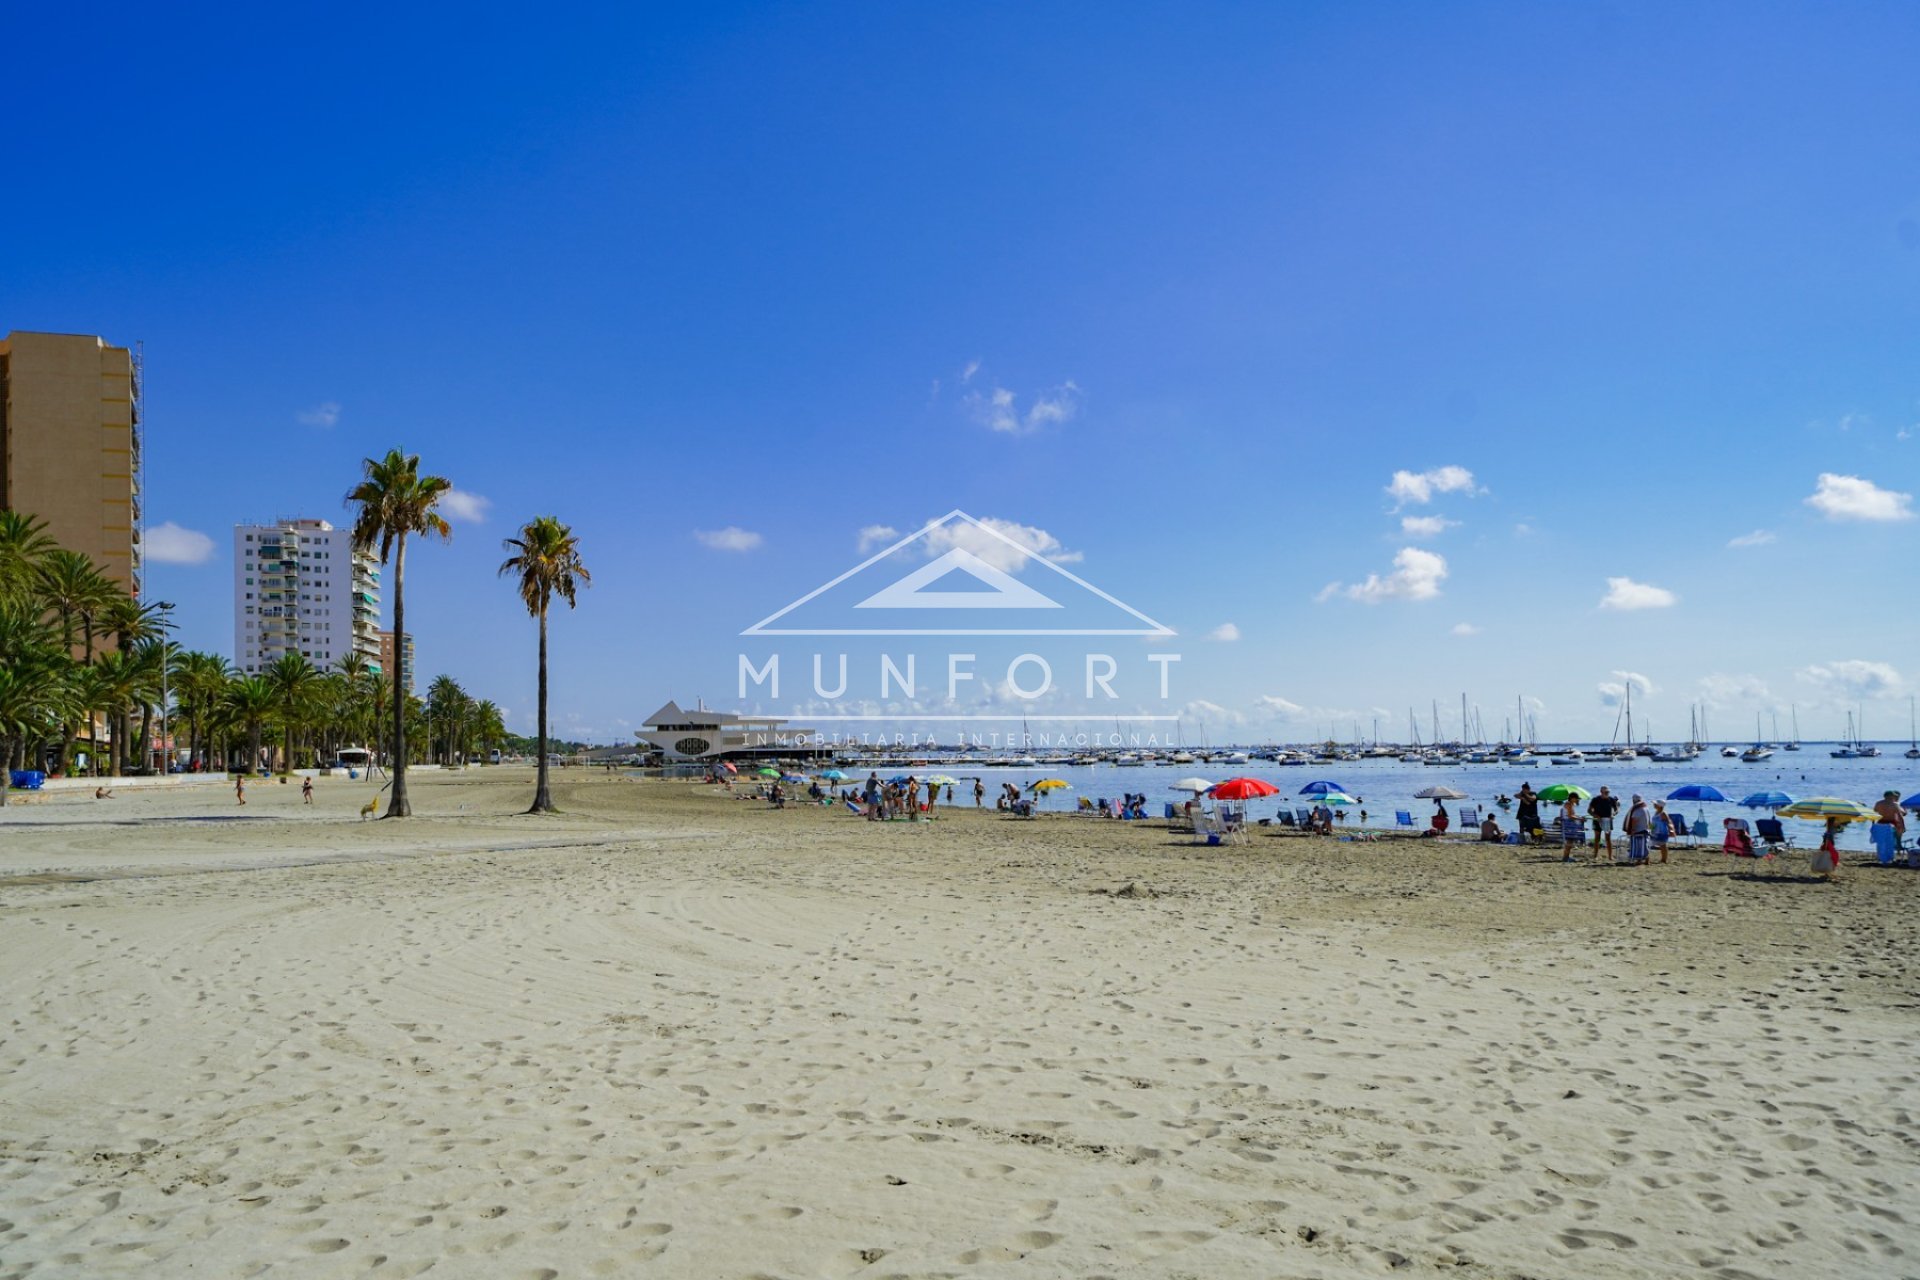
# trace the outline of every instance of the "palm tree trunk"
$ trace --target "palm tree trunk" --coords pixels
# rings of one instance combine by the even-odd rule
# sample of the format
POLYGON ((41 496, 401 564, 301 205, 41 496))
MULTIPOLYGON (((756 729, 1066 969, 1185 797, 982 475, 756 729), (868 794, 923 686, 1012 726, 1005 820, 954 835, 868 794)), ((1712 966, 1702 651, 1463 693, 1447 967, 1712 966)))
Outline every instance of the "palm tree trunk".
POLYGON ((547 610, 543 607, 538 612, 538 677, 537 684, 538 726, 537 730, 538 752, 536 797, 528 813, 553 813, 549 787, 548 739, 548 655, 547 610))
POLYGON ((405 735, 405 694, 403 680, 405 641, 403 593, 406 534, 403 529, 398 535, 394 561, 393 598, 394 603, 393 724, 394 750, 392 792, 389 808, 384 816, 388 818, 410 817, 411 811, 406 784, 407 751, 405 735))

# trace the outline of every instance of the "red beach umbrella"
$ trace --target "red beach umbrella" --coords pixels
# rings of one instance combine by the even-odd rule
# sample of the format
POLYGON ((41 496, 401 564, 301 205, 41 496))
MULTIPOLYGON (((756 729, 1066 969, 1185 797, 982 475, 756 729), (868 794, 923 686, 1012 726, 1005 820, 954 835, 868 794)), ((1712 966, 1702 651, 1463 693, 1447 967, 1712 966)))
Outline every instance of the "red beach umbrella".
POLYGON ((1278 787, 1257 778, 1242 777, 1228 780, 1216 785, 1210 792, 1216 800, 1242 801, 1254 798, 1262 798, 1278 794, 1278 787))

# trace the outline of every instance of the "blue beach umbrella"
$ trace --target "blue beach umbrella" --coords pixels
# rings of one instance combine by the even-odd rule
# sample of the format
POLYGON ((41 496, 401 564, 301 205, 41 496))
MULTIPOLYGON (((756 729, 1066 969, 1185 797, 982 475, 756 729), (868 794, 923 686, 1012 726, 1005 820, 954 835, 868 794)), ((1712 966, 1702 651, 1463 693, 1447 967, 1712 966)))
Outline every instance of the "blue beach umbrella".
POLYGON ((836 768, 831 768, 824 771, 818 775, 822 780, 837 781, 845 780, 847 775, 842 771, 836 768))
POLYGON ((1788 794, 1777 790, 1755 792, 1739 802, 1743 807, 1778 809, 1793 803, 1795 799, 1788 794))
POLYGON ((1920 793, 1916 793, 1907 797, 1900 802, 1902 807, 1911 810, 1920 810, 1920 793))
POLYGON ((1670 793, 1665 799, 1672 801, 1714 802, 1725 803, 1728 798, 1712 785, 1699 784, 1683 786, 1670 793))
POLYGON ((1311 782, 1302 787, 1297 794, 1302 796, 1332 794, 1344 794, 1348 791, 1344 786, 1336 782, 1321 780, 1311 782))

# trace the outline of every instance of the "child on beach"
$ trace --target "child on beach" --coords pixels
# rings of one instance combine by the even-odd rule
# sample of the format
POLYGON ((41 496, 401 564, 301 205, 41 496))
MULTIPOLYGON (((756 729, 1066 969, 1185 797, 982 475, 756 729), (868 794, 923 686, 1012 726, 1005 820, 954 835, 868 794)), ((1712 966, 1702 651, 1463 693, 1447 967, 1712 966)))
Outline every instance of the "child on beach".
POLYGON ((245 773, 236 773, 235 778, 236 799, 238 804, 244 806, 247 802, 245 798, 245 773))
POLYGON ((313 801, 313 786, 311 778, 303 778, 302 789, 303 803, 307 805, 311 805, 313 801))

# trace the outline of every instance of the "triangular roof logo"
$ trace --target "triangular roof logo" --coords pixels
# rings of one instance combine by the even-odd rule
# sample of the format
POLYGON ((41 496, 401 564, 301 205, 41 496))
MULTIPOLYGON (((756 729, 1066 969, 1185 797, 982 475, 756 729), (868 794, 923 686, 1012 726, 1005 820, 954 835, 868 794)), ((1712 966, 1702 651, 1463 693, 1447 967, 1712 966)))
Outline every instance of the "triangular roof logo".
POLYGON ((1173 631, 993 527, 957 509, 895 543, 743 631, 742 635, 920 635, 1031 636, 1172 635, 1173 631), (1016 569, 1031 564, 1049 570, 1040 587, 1023 581, 965 546, 952 546, 902 576, 887 561, 903 550, 956 523, 970 526, 975 546, 992 553, 1002 543, 1016 555, 1009 559, 1016 569))

